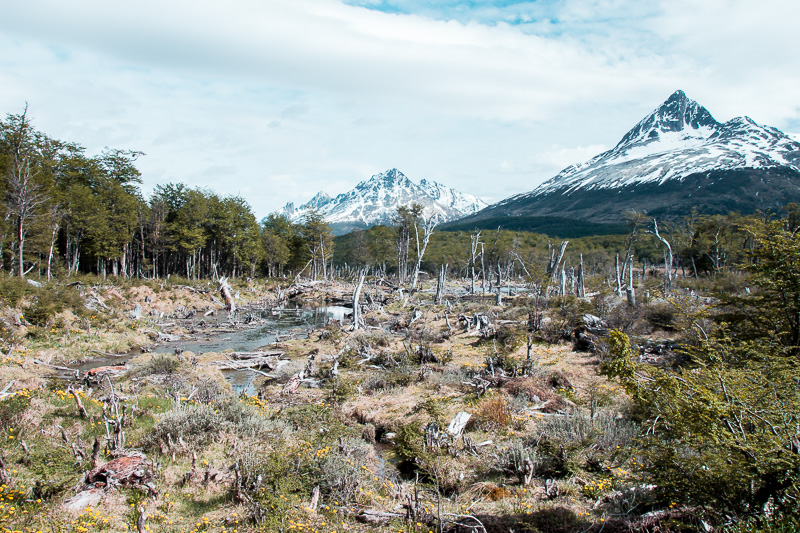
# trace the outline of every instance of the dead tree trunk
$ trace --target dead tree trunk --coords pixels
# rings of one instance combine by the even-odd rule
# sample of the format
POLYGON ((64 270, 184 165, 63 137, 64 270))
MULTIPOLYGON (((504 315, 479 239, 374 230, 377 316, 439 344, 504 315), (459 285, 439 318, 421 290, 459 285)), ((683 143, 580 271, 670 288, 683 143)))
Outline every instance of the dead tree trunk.
POLYGON ((585 298, 584 272, 584 268, 582 255, 581 253, 579 267, 577 277, 577 296, 580 298, 585 298))
POLYGON ((633 259, 631 256, 629 267, 629 280, 628 285, 626 289, 627 298, 628 302, 631 307, 636 307, 636 301, 635 290, 633 284, 633 259))
POLYGON ((236 306, 226 277, 222 277, 219 281, 219 289, 224 300, 231 315, 235 312, 236 306))
POLYGON ((82 403, 78 394, 76 390, 70 388, 69 390, 73 397, 77 405, 80 415, 82 419, 88 419, 89 416, 85 408, 82 403))
POLYGON ((556 256, 554 249, 551 255, 550 262, 547 268, 547 274, 549 274, 552 281, 556 281, 559 275, 559 267, 563 258, 565 251, 569 241, 562 241, 560 247, 558 254, 556 256))
POLYGON ((659 234, 657 223, 656 219, 653 219, 654 227, 653 233, 665 246, 664 256, 665 260, 664 285, 665 292, 669 292, 671 289, 672 280, 673 258, 671 247, 668 241, 659 234))
POLYGON ((619 254, 617 254, 615 258, 615 271, 616 279, 617 293, 620 298, 622 295, 622 283, 620 269, 619 254))
POLYGON ((358 330, 362 321, 361 316, 359 301, 360 294, 362 289, 365 277, 365 273, 363 270, 360 274, 358 283, 356 288, 354 292, 352 303, 353 307, 353 331, 358 330))
POLYGON ((411 288, 412 295, 415 292, 422 261, 427 247, 433 232, 438 223, 438 216, 434 215, 424 223, 424 231, 422 248, 419 245, 419 241, 417 241, 417 260, 415 266, 411 288))
POLYGON ((445 276, 446 266, 442 264, 441 266, 437 282, 437 287, 435 299, 434 303, 437 305, 441 304, 442 299, 444 290, 445 280, 445 276))
POLYGON ((477 250, 480 240, 479 242, 481 231, 477 231, 471 235, 471 257, 470 255, 471 282, 470 293, 475 295, 475 263, 477 255, 477 250))

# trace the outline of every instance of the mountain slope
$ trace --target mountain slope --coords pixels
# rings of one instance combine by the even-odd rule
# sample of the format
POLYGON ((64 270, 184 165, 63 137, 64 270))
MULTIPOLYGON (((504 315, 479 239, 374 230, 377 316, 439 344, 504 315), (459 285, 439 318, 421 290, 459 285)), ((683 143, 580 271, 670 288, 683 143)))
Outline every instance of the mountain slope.
POLYGON ((380 224, 389 224, 396 211, 397 207, 417 203, 424 207, 424 216, 429 217, 437 214, 443 222, 452 221, 476 213, 488 204, 474 196, 454 190, 436 182, 423 179, 419 184, 413 182, 397 169, 392 169, 361 182, 351 190, 332 198, 323 193, 319 193, 310 201, 297 208, 290 202, 279 212, 297 223, 309 209, 318 209, 337 234, 342 234, 357 228, 364 228, 380 224))
POLYGON ((679 216, 695 206, 705 213, 726 212, 730 210, 745 212, 778 207, 792 201, 800 201, 800 143, 775 128, 758 124, 748 117, 738 117, 724 123, 717 122, 706 109, 687 97, 682 91, 677 91, 660 106, 631 129, 615 147, 581 164, 570 166, 532 191, 514 196, 488 207, 476 215, 460 222, 464 225, 491 218, 496 225, 498 218, 555 216, 595 222, 616 223, 624 211, 634 209, 656 216, 679 216))

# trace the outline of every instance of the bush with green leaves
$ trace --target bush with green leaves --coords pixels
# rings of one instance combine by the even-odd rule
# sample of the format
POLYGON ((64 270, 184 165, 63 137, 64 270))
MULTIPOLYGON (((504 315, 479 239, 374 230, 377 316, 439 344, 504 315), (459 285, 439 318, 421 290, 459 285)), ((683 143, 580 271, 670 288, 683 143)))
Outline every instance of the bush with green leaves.
POLYGON ((632 352, 628 336, 613 331, 610 338, 610 359, 604 363, 604 372, 620 381, 631 396, 636 415, 648 430, 639 440, 644 473, 656 484, 663 500, 702 506, 719 517, 764 515, 772 510, 795 512, 800 492, 800 443, 796 421, 800 408, 800 389, 797 385, 800 350, 800 240, 797 229, 778 221, 758 221, 745 228, 753 242, 750 260, 751 292, 726 299, 722 315, 715 315, 712 310, 698 311, 689 321, 693 326, 683 333, 690 339, 685 348, 687 364, 671 370, 640 363, 632 352), (717 321, 714 328, 704 326, 709 319, 717 321))

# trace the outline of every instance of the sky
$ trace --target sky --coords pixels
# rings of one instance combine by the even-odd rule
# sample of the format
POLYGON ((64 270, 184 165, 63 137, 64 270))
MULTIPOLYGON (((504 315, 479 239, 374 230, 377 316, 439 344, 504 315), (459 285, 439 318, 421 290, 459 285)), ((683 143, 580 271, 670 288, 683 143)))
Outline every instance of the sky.
POLYGON ((304 203, 320 190, 334 196, 379 172, 396 167, 413 180, 432 179, 492 203, 533 188, 569 165, 583 161, 615 145, 630 128, 680 88, 722 122, 743 115, 793 134, 800 133, 800 2, 793 0, 540 0, 529 2, 502 0, 229 0, 225 2, 202 0, 29 0, 4 3, 0 26, 0 113, 21 113, 27 101, 34 126, 54 138, 76 142, 95 155, 106 147, 144 151, 139 161, 145 195, 160 183, 179 182, 245 198, 259 218, 289 202, 304 203))

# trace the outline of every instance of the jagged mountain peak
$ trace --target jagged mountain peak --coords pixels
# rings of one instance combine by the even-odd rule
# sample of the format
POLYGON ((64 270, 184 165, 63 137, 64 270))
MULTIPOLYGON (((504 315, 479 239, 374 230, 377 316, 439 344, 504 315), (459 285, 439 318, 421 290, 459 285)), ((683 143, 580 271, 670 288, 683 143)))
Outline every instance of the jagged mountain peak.
POLYGON ((733 206, 744 212, 757 208, 770 209, 789 201, 796 201, 800 192, 800 142, 771 126, 761 125, 748 116, 736 117, 724 123, 717 122, 708 111, 681 91, 677 91, 632 128, 615 147, 584 162, 567 167, 532 191, 508 198, 484 210, 478 217, 484 218, 513 215, 560 216, 566 214, 611 220, 619 216, 619 209, 628 208, 658 212, 676 211, 694 205, 708 212, 733 206))
POLYGON ((486 206, 485 202, 471 195, 463 193, 431 180, 421 180, 419 184, 415 183, 396 168, 392 168, 360 182, 352 189, 333 198, 321 192, 307 203, 295 209, 293 204, 288 204, 280 212, 295 221, 300 220, 308 209, 318 209, 333 226, 336 232, 343 233, 357 227, 368 227, 373 225, 390 223, 398 206, 418 203, 424 207, 423 216, 438 216, 441 221, 451 221, 473 214, 486 206))
POLYGON ((706 139, 718 131, 721 124, 715 120, 708 110, 690 98, 681 90, 677 90, 670 97, 627 132, 613 150, 620 151, 634 147, 647 145, 673 136, 679 139, 696 138, 706 139))
POLYGON ((409 187, 412 183, 407 176, 395 168, 383 172, 372 176, 368 179, 360 182, 355 189, 380 188, 409 187))
POLYGON ((323 205, 331 199, 329 195, 322 191, 320 191, 308 202, 304 205, 307 207, 310 208, 317 208, 323 205))

